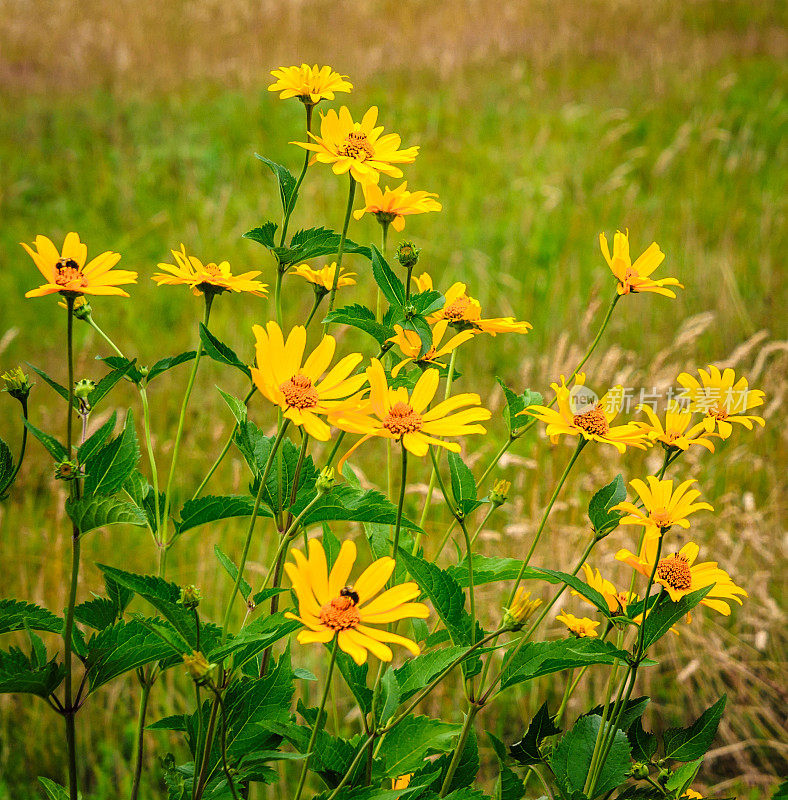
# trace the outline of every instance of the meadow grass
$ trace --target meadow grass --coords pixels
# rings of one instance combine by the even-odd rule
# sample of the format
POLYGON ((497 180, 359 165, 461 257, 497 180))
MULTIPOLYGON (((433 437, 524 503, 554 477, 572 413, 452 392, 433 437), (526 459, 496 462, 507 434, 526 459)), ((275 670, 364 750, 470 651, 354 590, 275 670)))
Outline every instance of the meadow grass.
MULTIPOLYGON (((738 433, 713 459, 690 456, 676 474, 700 476, 703 493, 717 508, 692 531, 752 596, 728 621, 702 614, 698 624, 662 645, 662 664, 643 679, 661 708, 649 720, 657 728, 683 723, 728 691, 728 713, 701 777, 710 791, 759 798, 786 766, 783 615, 782 498, 785 444, 779 422, 786 364, 785 323, 785 62, 778 57, 784 31, 775 3, 616 4, 617 19, 595 27, 586 17, 605 13, 605 3, 570 4, 555 13, 535 2, 507 11, 483 30, 423 4, 372 3, 351 13, 344 44, 328 37, 308 13, 335 15, 325 3, 271 6, 280 35, 261 31, 249 5, 238 0, 219 13, 208 3, 181 10, 189 35, 180 59, 167 20, 145 32, 155 4, 143 3, 127 26, 122 9, 93 8, 106 25, 80 27, 84 49, 74 54, 66 34, 79 11, 66 3, 43 33, 32 25, 38 3, 3 20, 0 62, 0 292, 0 366, 29 361, 63 379, 63 313, 52 300, 22 301, 38 275, 17 242, 77 229, 93 250, 116 249, 141 278, 131 301, 95 301, 95 316, 127 352, 146 362, 193 347, 200 304, 183 290, 154 287, 148 276, 180 241, 207 259, 227 258, 235 269, 259 269, 273 283, 273 266, 265 250, 240 234, 278 215, 275 186, 254 151, 297 169, 301 155, 287 141, 302 138, 300 107, 268 95, 262 69, 310 57, 352 73, 357 87, 347 102, 356 111, 378 103, 383 123, 423 149, 408 173, 409 186, 439 192, 444 211, 409 221, 405 234, 423 248, 421 264, 445 286, 459 278, 493 315, 513 314, 535 325, 529 336, 475 340, 463 354, 461 388, 478 391, 496 411, 502 402, 494 375, 516 388, 542 389, 576 363, 604 313, 612 282, 598 249, 597 233, 628 227, 635 251, 656 240, 667 254, 663 274, 678 276, 687 287, 676 299, 625 297, 588 372, 593 385, 668 386, 679 371, 712 362, 733 365, 767 393, 765 432, 738 433), (375 46, 376 18, 396 29, 391 58, 381 58, 375 46), (102 31, 126 51, 125 61, 104 53, 102 31), (235 60, 227 52, 234 11, 238 27, 235 60)), ((34 443, 17 491, 0 508, 4 596, 22 596, 56 609, 63 603, 67 540, 61 503, 52 496, 49 463, 34 443)), ((517 554, 571 451, 534 434, 518 444, 497 471, 514 482, 513 500, 482 534, 488 554, 517 554)), ((37 798, 31 775, 61 775, 61 737, 43 704, 3 696, 0 700, 0 798, 37 798)), ((110 687, 82 718, 88 795, 97 799, 126 793, 136 699, 129 683, 110 687)), ((620 470, 629 478, 654 467, 658 454, 621 458, 590 454, 556 506, 540 563, 567 566, 585 534, 586 499, 620 470)), ((229 430, 230 418, 213 385, 241 395, 245 387, 211 363, 203 364, 191 408, 181 483, 188 492, 229 430)), ((230 554, 238 550, 239 527, 227 524, 193 534, 172 553, 172 580, 197 583, 217 613, 227 588, 211 554, 216 541, 230 554)), ((86 539, 84 592, 101 587, 97 560, 154 572, 154 544, 138 531, 115 529, 86 539)), ((291 229, 316 223, 340 227, 346 186, 319 166, 309 173, 291 229)), ((271 301, 224 296, 217 302, 211 329, 245 356, 251 355, 251 325, 273 316, 271 301)), ((185 375, 175 370, 152 389, 156 441, 168 456, 185 375)), ((535 709, 526 692, 483 724, 512 740, 535 709)), ((107 350, 84 325, 78 328, 78 376, 102 375, 94 356, 107 350)), ((40 381, 31 402, 34 423, 55 430, 61 413, 40 381)), ((243 492, 248 476, 235 455, 218 472, 210 491, 243 492)), ((312 300, 309 288, 287 277, 286 319, 302 320, 312 300)), ((153 718, 178 706, 182 684, 170 674, 154 699, 153 718)), ((349 230, 356 242, 378 241, 377 223, 364 219, 349 230)), ((156 733, 146 795, 158 796, 153 752, 167 750, 167 736, 156 733)), ((19 425, 6 404, 0 435, 16 446, 19 425)), ((371 300, 371 278, 364 274, 344 300, 371 300)), ((545 681, 533 697, 560 696, 564 686, 545 681)), ((483 596, 488 621, 496 618, 503 598, 483 596)), ((579 711, 598 678, 591 673, 572 710, 579 711)), ((249 567, 255 575, 269 562, 264 543, 249 567)), ((431 519, 426 548, 440 536, 446 520, 431 519)), ((136 407, 136 395, 125 387, 113 402, 136 407)), ((453 701, 446 693, 427 702, 425 714, 453 701)), ((618 533, 601 548, 607 556, 626 543, 618 533)), ((423 487, 407 500, 414 515, 423 503, 423 487)), ((468 460, 481 469, 490 453, 471 452, 468 460)), ((378 467, 371 455, 361 465, 370 477, 378 467)))

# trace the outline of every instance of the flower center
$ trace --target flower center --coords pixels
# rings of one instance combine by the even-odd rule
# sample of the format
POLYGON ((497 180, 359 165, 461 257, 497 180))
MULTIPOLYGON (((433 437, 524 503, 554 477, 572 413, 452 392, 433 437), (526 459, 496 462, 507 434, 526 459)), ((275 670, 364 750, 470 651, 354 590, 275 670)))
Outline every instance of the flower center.
POLYGON ((606 435, 609 431, 609 424, 600 403, 590 410, 582 414, 576 414, 573 418, 573 424, 591 434, 602 436, 606 435))
POLYGON ((651 511, 649 516, 652 522, 660 528, 666 528, 671 526, 671 516, 668 510, 662 506, 651 511))
POLYGON ((314 408, 318 403, 318 395, 312 383, 311 379, 302 374, 296 374, 287 381, 283 383, 279 387, 284 395, 285 403, 290 407, 301 409, 305 409, 314 408))
POLYGON ((446 319, 457 321, 463 320, 468 318, 468 312, 470 304, 468 296, 462 295, 447 305, 444 309, 443 314, 446 319))
POLYGON ((717 420, 723 420, 727 419, 728 415, 728 411, 726 407, 720 404, 719 404, 713 408, 708 410, 707 415, 716 419, 717 420))
POLYGON ((73 259, 69 258, 61 258, 56 263, 56 272, 54 281, 56 285, 62 286, 66 286, 75 282, 82 287, 87 285, 86 277, 82 274, 80 265, 73 259))
POLYGON ((415 412, 413 408, 408 404, 403 402, 398 402, 391 408, 383 421, 383 427, 392 433, 398 436, 417 431, 421 429, 423 422, 421 415, 415 412))
POLYGON ((658 562, 656 574, 658 578, 671 588, 677 590, 690 590, 692 583, 692 577, 690 567, 685 557, 675 554, 663 559, 658 562))
POLYGON ((319 615, 321 623, 335 631, 340 631, 357 626, 361 620, 360 615, 356 607, 359 600, 358 594, 350 587, 344 587, 340 592, 339 596, 322 606, 319 615))
POLYGON ((351 131, 347 136, 345 142, 345 146, 339 150, 339 155, 348 157, 363 161, 373 157, 374 151, 367 138, 367 134, 362 131, 351 131))

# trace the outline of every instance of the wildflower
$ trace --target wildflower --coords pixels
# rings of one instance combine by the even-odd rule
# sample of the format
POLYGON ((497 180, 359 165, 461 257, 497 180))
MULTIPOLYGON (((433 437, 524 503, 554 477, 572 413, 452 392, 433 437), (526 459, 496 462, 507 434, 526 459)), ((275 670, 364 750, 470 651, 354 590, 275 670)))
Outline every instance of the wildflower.
POLYGON ((698 800, 703 800, 702 795, 694 790, 688 789, 682 796, 682 798, 688 798, 698 800))
POLYGON ((47 281, 37 288, 26 292, 25 297, 38 297, 55 293, 74 298, 85 294, 130 296, 118 286, 125 284, 136 283, 137 273, 132 271, 111 269, 120 261, 120 254, 110 251, 102 253, 87 263, 87 245, 81 242, 77 233, 71 232, 66 235, 61 252, 57 249, 50 239, 41 235, 37 236, 34 242, 35 250, 26 244, 21 243, 47 281))
POLYGON ((437 200, 438 194, 422 191, 411 192, 407 190, 407 182, 403 182, 400 186, 393 190, 386 187, 384 192, 374 183, 367 183, 363 185, 363 189, 365 205, 363 209, 354 210, 354 216, 357 221, 366 213, 373 213, 380 223, 390 223, 396 232, 401 232, 405 226, 405 216, 442 210, 442 206, 437 200))
POLYGON ((598 621, 594 621, 587 617, 579 618, 562 610, 562 613, 555 618, 564 624, 571 633, 578 638, 597 637, 598 633, 596 630, 600 623, 598 621))
POLYGON ((708 437, 702 435, 705 431, 703 424, 696 425, 688 430, 693 414, 689 409, 682 408, 678 403, 671 403, 666 411, 664 426, 649 405, 639 405, 638 409, 644 411, 649 419, 649 423, 639 422, 638 425, 651 441, 660 442, 666 450, 679 449, 685 451, 693 445, 700 445, 713 453, 715 449, 713 444, 708 437))
POLYGON ((86 399, 95 388, 96 386, 95 382, 89 379, 82 379, 74 383, 74 394, 77 399, 86 399))
POLYGON ((509 492, 511 488, 511 481, 500 479, 494 485, 489 494, 489 500, 491 504, 497 507, 503 505, 508 500, 509 492))
POLYGON ((364 115, 361 122, 354 122, 347 107, 342 106, 338 114, 332 109, 321 115, 321 129, 320 136, 308 133, 314 141, 309 143, 291 142, 298 146, 316 153, 310 160, 310 165, 316 162, 331 164, 335 174, 340 175, 349 172, 354 179, 362 183, 378 183, 380 172, 395 178, 402 177, 402 171, 394 164, 413 163, 418 153, 418 146, 400 150, 401 138, 396 134, 381 135, 383 127, 376 127, 378 108, 373 106, 364 115))
POLYGON ((412 778, 414 773, 408 773, 392 779, 392 789, 401 789, 409 787, 412 778))
POLYGON ((360 665, 366 661, 368 651, 383 661, 390 661, 394 655, 386 643, 403 645, 415 656, 421 651, 415 642, 382 628, 372 627, 408 618, 426 619, 429 613, 427 606, 414 600, 421 593, 415 581, 394 586, 379 594, 393 573, 395 562, 391 557, 380 558, 365 569, 354 584, 347 583, 356 559, 356 545, 351 541, 344 541, 329 575, 323 546, 314 538, 309 543, 308 558, 298 549, 290 550, 295 562, 284 565, 298 600, 298 616, 287 612, 287 618, 299 620, 307 629, 300 632, 296 638, 301 644, 330 642, 336 635, 339 647, 360 665))
POLYGON ((705 502, 695 503, 701 492, 690 488, 696 479, 685 480, 673 491, 673 481, 669 479, 661 480, 653 476, 647 476, 647 484, 639 479, 634 479, 629 483, 639 496, 643 504, 643 509, 628 501, 619 503, 610 509, 628 513, 619 522, 623 525, 643 525, 652 536, 660 529, 666 529, 676 525, 685 529, 691 527, 687 517, 698 511, 705 510, 713 511, 713 507, 705 502))
MULTIPOLYGON (((523 321, 516 321, 513 317, 495 318, 481 318, 481 306, 478 300, 468 295, 465 283, 457 282, 450 287, 445 294, 445 306, 431 318, 431 322, 444 319, 460 330, 469 330, 475 333, 486 333, 494 336, 498 333, 510 333, 527 334, 533 327, 530 323, 523 321)), ((425 272, 420 278, 416 279, 417 285, 430 285, 426 288, 432 288, 432 281, 425 272)))
POLYGON ((62 460, 55 466, 54 476, 56 480, 70 481, 80 477, 80 468, 77 461, 69 460, 62 460))
POLYGON ((455 395, 427 410, 435 395, 439 382, 438 369, 427 369, 421 376, 409 397, 406 387, 389 388, 383 368, 379 360, 373 359, 366 372, 370 387, 369 398, 358 398, 354 408, 349 402, 331 417, 331 421, 343 431, 365 434, 340 460, 339 468, 353 451, 369 438, 380 437, 401 441, 404 448, 418 457, 426 456, 430 445, 441 446, 453 452, 460 452, 459 444, 442 440, 434 437, 455 436, 487 432, 479 422, 489 419, 491 415, 487 409, 481 408, 479 394, 469 393, 455 395))
POLYGON ((396 251, 396 257, 401 266, 406 269, 411 270, 415 267, 418 262, 420 253, 420 249, 416 247, 410 240, 400 243, 396 251))
POLYGON ((345 75, 341 75, 328 66, 319 67, 315 65, 311 68, 307 63, 300 66, 283 67, 273 70, 269 73, 277 79, 274 83, 268 86, 268 91, 279 92, 280 99, 297 98, 306 105, 314 105, 324 99, 329 100, 335 100, 335 92, 350 92, 353 87, 345 75))
MULTIPOLYGON (((718 567, 716 562, 694 563, 699 553, 699 546, 693 542, 688 542, 676 553, 661 557, 656 563, 654 582, 664 587, 673 602, 677 602, 687 594, 708 586, 713 587, 700 603, 726 616, 730 615, 730 607, 726 601, 742 602, 737 595, 747 596, 747 592, 742 588, 734 584, 728 573, 718 567)), ((654 537, 645 537, 639 556, 625 549, 620 550, 615 557, 647 577, 652 574, 657 553, 658 539, 654 537)))
POLYGON ((203 685, 209 682, 211 675, 216 670, 216 664, 209 663, 205 656, 200 651, 193 651, 191 655, 186 654, 182 655, 183 662, 192 679, 199 685, 203 685))
POLYGON ((537 599, 531 600, 531 591, 525 592, 521 586, 517 588, 511 607, 504 610, 504 614, 502 626, 513 631, 521 630, 527 621, 541 604, 541 599, 537 599))
POLYGON ((178 285, 183 284, 189 286, 194 294, 220 294, 227 291, 245 292, 258 296, 267 295, 267 285, 255 279, 261 271, 251 271, 233 276, 229 263, 225 260, 218 264, 211 262, 204 264, 196 257, 187 255, 185 247, 182 243, 180 251, 171 250, 176 265, 159 262, 158 266, 165 273, 156 273, 151 278, 159 285, 178 285))
POLYGON ((363 358, 357 353, 346 356, 326 373, 335 353, 336 339, 328 334, 304 361, 306 330, 302 325, 294 327, 285 341, 278 325, 272 321, 265 328, 255 324, 253 331, 256 338, 256 368, 251 369, 253 381, 263 396, 282 409, 285 417, 303 428, 311 436, 322 441, 329 440, 330 428, 318 415, 325 415, 343 400, 358 391, 366 380, 366 375, 351 375, 363 358))
POLYGON ((181 588, 178 602, 189 610, 194 610, 198 607, 202 597, 199 588, 193 585, 189 585, 181 588))
POLYGON ((11 397, 22 403, 26 402, 32 388, 33 384, 31 384, 27 375, 22 370, 20 366, 7 371, 0 376, 3 386, 0 390, 8 392, 11 397))
MULTIPOLYGON (((291 270, 291 274, 302 278, 311 283, 316 294, 322 297, 331 291, 337 266, 336 261, 330 264, 325 266, 317 271, 306 264, 301 264, 295 267, 291 270)), ((356 284, 356 273, 340 268, 340 273, 337 288, 356 284)))
POLYGON ((744 413, 764 404, 764 391, 748 389, 748 381, 742 377, 736 383, 734 370, 729 368, 721 372, 715 365, 708 365, 708 371, 699 368, 700 381, 687 373, 681 373, 676 380, 689 392, 690 410, 705 414, 704 425, 706 431, 710 433, 716 429, 721 439, 727 439, 733 431, 732 423, 737 422, 752 431, 754 421, 763 427, 765 423, 764 418, 744 413))
POLYGON ((392 377, 396 377, 400 370, 409 364, 414 362, 423 367, 430 363, 442 369, 445 365, 436 360, 441 357, 450 353, 463 343, 473 338, 474 334, 469 331, 462 331, 451 337, 442 346, 441 343, 449 325, 448 321, 443 320, 436 323, 432 329, 432 345, 427 352, 420 356, 422 345, 421 339, 415 331, 403 329, 400 325, 394 325, 395 335, 387 340, 397 345, 406 358, 394 367, 392 371, 392 377))
POLYGON ((673 291, 663 287, 674 286, 684 288, 675 277, 653 280, 649 277, 666 257, 654 241, 632 264, 629 249, 628 232, 624 233, 617 231, 614 237, 613 254, 611 258, 605 233, 600 233, 600 246, 604 257, 613 273, 618 280, 617 290, 619 295, 642 292, 652 292, 673 298, 677 297, 673 291))
POLYGON ((564 377, 561 375, 561 385, 552 382, 551 387, 557 396, 557 410, 545 406, 535 405, 529 406, 520 413, 532 416, 547 424, 546 430, 554 444, 559 435, 581 436, 587 441, 596 441, 611 445, 623 454, 628 446, 646 449, 644 441, 645 435, 637 425, 632 423, 616 426, 610 424, 616 416, 621 405, 620 400, 623 395, 623 389, 619 386, 613 387, 602 399, 588 410, 576 414, 572 406, 577 395, 577 387, 585 386, 585 373, 577 373, 572 391, 566 386, 564 377))
POLYGON ((324 495, 331 491, 336 481, 334 468, 326 466, 322 469, 316 480, 316 490, 319 495, 324 495))
MULTIPOLYGON (((601 594, 606 601, 610 612, 616 614, 621 613, 626 609, 627 605, 637 600, 637 596, 628 592, 621 592, 617 590, 613 583, 603 577, 598 569, 594 570, 586 563, 582 565, 586 578, 586 583, 601 594)), ((574 589, 571 594, 578 596, 584 601, 589 603, 591 602, 574 589)))
POLYGON ((411 277, 417 291, 421 293, 427 291, 434 289, 432 278, 430 274, 424 271, 421 275, 411 277))

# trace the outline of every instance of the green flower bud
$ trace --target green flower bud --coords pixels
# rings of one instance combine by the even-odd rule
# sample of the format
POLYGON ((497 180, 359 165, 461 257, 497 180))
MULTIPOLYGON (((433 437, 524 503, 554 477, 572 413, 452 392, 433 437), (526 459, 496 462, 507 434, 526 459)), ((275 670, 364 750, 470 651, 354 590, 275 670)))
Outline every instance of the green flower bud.
POLYGON ((76 461, 64 460, 55 467, 55 479, 59 480, 70 481, 80 477, 79 470, 79 466, 76 461))
POLYGON ((538 599, 531 600, 531 592, 525 592, 522 587, 518 587, 511 608, 504 609, 504 613, 502 625, 509 630, 517 631, 522 629, 527 621, 541 604, 542 600, 538 599))
POLYGON ((416 248, 412 241, 401 242, 396 251, 396 257, 401 266, 409 270, 413 269, 417 264, 419 259, 420 249, 416 248))
POLYGON ((211 674, 216 670, 216 665, 209 663, 203 654, 197 651, 193 651, 192 655, 183 655, 182 658, 188 672, 197 685, 204 685, 209 683, 211 674))
POLYGON ((197 608, 202 598, 199 588, 193 585, 189 585, 181 588, 179 600, 178 602, 188 609, 193 610, 197 608))
POLYGON ((80 320, 85 321, 91 318, 92 312, 92 308, 90 302, 84 297, 77 298, 74 303, 73 313, 74 317, 80 320))
POLYGON ((511 482, 506 480, 501 479, 501 480, 496 481, 489 495, 489 499, 492 504, 497 507, 503 505, 508 499, 509 492, 511 488, 511 482))
POLYGON ((83 380, 76 381, 74 387, 74 395, 79 399, 86 399, 95 388, 96 385, 94 381, 87 379, 81 379, 83 380))
POLYGON ((637 763, 633 765, 631 772, 632 776, 637 779, 645 779, 649 777, 649 768, 647 764, 641 763, 637 763))
POLYGON ((333 487, 335 483, 335 472, 333 467, 324 467, 317 479, 316 488, 319 495, 327 494, 333 487))
POLYGON ((29 381, 28 376, 22 371, 21 367, 17 367, 0 375, 0 380, 3 384, 1 391, 6 391, 15 399, 22 403, 26 402, 33 385, 29 381))

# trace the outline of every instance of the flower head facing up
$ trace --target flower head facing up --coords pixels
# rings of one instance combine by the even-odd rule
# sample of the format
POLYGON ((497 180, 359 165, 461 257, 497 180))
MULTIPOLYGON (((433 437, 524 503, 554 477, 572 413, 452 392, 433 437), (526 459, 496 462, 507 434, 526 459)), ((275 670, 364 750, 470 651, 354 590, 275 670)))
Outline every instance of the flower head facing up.
POLYGON ((634 479, 629 483, 637 493, 643 504, 642 509, 631 502, 625 501, 613 506, 611 510, 617 510, 627 513, 619 522, 623 525, 640 525, 645 527, 648 537, 652 539, 659 529, 667 529, 675 525, 686 529, 691 527, 687 517, 700 510, 713 511, 713 507, 705 502, 695 502, 702 492, 689 488, 696 482, 694 478, 684 481, 673 491, 673 480, 668 479, 660 480, 654 476, 647 476, 647 483, 639 479, 634 479))
POLYGON ((703 423, 705 430, 710 433, 716 430, 720 438, 726 439, 732 434, 734 421, 752 431, 754 422, 764 427, 766 421, 761 417, 747 414, 746 412, 764 404, 764 391, 749 389, 747 378, 737 380, 733 369, 727 368, 721 372, 715 365, 709 365, 708 370, 698 369, 700 380, 687 373, 681 373, 676 380, 689 392, 690 410, 706 415, 703 423))
POLYGON ((701 446, 713 453, 715 448, 711 441, 704 425, 700 423, 690 428, 690 424, 693 414, 689 409, 682 408, 678 403, 671 403, 666 412, 664 425, 649 405, 639 405, 638 409, 646 413, 649 419, 649 423, 637 423, 651 442, 660 442, 667 451, 679 449, 685 451, 693 445, 701 446))
POLYGON ((309 134, 313 141, 308 143, 292 142, 298 146, 315 153, 309 164, 317 162, 331 164, 335 174, 340 175, 349 172, 355 180, 363 184, 370 183, 378 184, 380 172, 396 178, 402 177, 402 172, 395 164, 412 163, 418 155, 418 146, 400 150, 401 138, 396 134, 381 135, 384 127, 376 126, 378 110, 374 105, 364 115, 361 122, 354 122, 347 107, 341 106, 339 113, 332 109, 321 115, 321 129, 320 136, 309 134))
POLYGON ((532 600, 530 591, 525 592, 521 585, 516 591, 511 607, 504 610, 504 615, 502 623, 503 627, 513 630, 521 630, 527 621, 542 603, 541 599, 537 598, 532 600))
POLYGON ((298 600, 298 616, 288 613, 289 618, 299 620, 306 628, 296 637, 301 644, 330 642, 336 635, 339 647, 359 664, 365 663, 368 651, 383 661, 390 661, 394 655, 387 644, 398 644, 405 647, 414 655, 418 655, 421 649, 411 640, 382 628, 373 627, 408 618, 426 619, 429 614, 428 606, 414 601, 421 592, 414 581, 394 586, 380 594, 393 572, 396 563, 389 556, 378 559, 365 569, 354 583, 348 583, 358 553, 352 540, 343 542, 332 569, 329 574, 324 549, 315 538, 309 542, 308 559, 299 549, 292 549, 291 554, 295 562, 284 565, 298 600))
POLYGON ((596 629, 600 624, 598 621, 594 621, 587 617, 579 618, 562 610, 561 614, 556 617, 557 621, 563 623, 569 631, 577 638, 582 638, 597 637, 598 633, 596 629))
POLYGON ((19 366, 0 375, 0 383, 2 383, 2 387, 0 391, 8 392, 11 397, 17 400, 21 403, 25 403, 33 386, 30 382, 28 377, 19 366))
POLYGON ((437 194, 424 191, 411 192, 407 190, 407 182, 403 182, 400 186, 392 190, 387 187, 384 192, 374 183, 363 184, 365 207, 354 211, 354 216, 357 221, 366 213, 373 213, 381 223, 390 223, 396 232, 401 232, 405 226, 405 216, 442 210, 442 206, 437 200, 437 194))
MULTIPOLYGON (((291 275, 299 277, 311 283, 316 293, 322 296, 329 293, 333 287, 333 283, 337 266, 336 261, 319 269, 314 269, 307 264, 301 264, 295 267, 290 271, 291 275)), ((339 278, 337 288, 356 285, 356 273, 340 268, 339 278)))
POLYGON ((618 282, 617 290, 619 295, 643 292, 651 292, 674 298, 676 293, 664 287, 669 286, 685 287, 675 278, 666 278, 653 281, 650 276, 666 257, 657 244, 653 243, 632 264, 629 247, 628 234, 617 231, 614 237, 613 254, 611 258, 607 240, 604 233, 600 233, 600 246, 604 257, 618 282))
POLYGON ((357 352, 341 359, 333 368, 328 369, 335 354, 336 340, 327 334, 307 358, 303 359, 307 336, 304 326, 293 327, 285 342, 281 329, 271 320, 265 328, 255 324, 253 331, 256 338, 256 366, 251 369, 253 381, 263 396, 282 409, 285 417, 303 428, 308 434, 321 441, 330 439, 330 426, 319 417, 327 414, 360 389, 366 381, 366 375, 351 375, 363 358, 357 352))
POLYGON ((403 329, 400 325, 393 326, 397 334, 387 340, 397 345, 406 358, 394 367, 392 371, 392 377, 396 377, 402 368, 414 362, 421 366, 434 365, 441 369, 446 366, 437 360, 450 353, 465 342, 473 338, 474 334, 470 331, 462 331, 449 338, 446 342, 442 343, 449 324, 447 320, 441 320, 432 327, 432 345, 426 353, 421 354, 422 344, 420 337, 415 331, 403 329))
MULTIPOLYGON (((534 327, 526 321, 517 321, 513 317, 495 318, 482 318, 480 302, 467 294, 465 283, 457 282, 450 287, 445 294, 445 303, 443 308, 429 319, 433 323, 440 320, 445 320, 459 330, 468 330, 476 334, 485 333, 494 336, 500 333, 509 333, 526 334, 534 327)), ((432 281, 429 274, 425 273, 414 280, 420 291, 425 291, 432 288, 432 281)))
POLYGON ((26 292, 25 297, 32 298, 58 293, 66 297, 76 298, 84 294, 130 296, 118 286, 137 282, 137 272, 113 269, 122 256, 109 250, 87 262, 87 245, 81 242, 77 233, 71 231, 66 236, 60 252, 50 239, 41 235, 37 236, 32 247, 24 243, 20 243, 33 260, 46 282, 37 288, 26 292))
POLYGON ((577 373, 574 386, 571 390, 566 386, 565 379, 561 375, 561 385, 552 382, 551 386, 557 397, 557 409, 539 405, 529 406, 519 414, 527 414, 547 424, 546 432, 555 444, 559 435, 581 436, 587 441, 595 441, 612 445, 623 454, 628 446, 646 450, 645 435, 637 424, 632 423, 616 426, 611 425, 622 405, 623 389, 619 386, 613 387, 599 402, 580 405, 577 401, 579 387, 585 387, 585 373, 577 373))
POLYGON ((436 438, 447 436, 453 437, 487 432, 479 423, 488 419, 492 416, 487 409, 480 407, 480 397, 474 393, 459 394, 449 398, 428 409, 438 389, 439 373, 437 369, 426 370, 419 379, 410 395, 405 387, 390 388, 380 361, 373 358, 366 372, 370 387, 369 397, 356 397, 355 406, 350 402, 331 415, 330 420, 339 428, 351 433, 360 433, 364 435, 340 460, 338 470, 355 449, 370 438, 379 437, 400 441, 405 449, 419 457, 426 456, 430 445, 441 446, 453 452, 460 452, 460 444, 436 438))
POLYGON ((278 80, 267 87, 269 92, 279 92, 280 99, 297 98, 306 105, 314 105, 324 99, 329 100, 335 100, 335 92, 350 92, 354 86, 346 80, 347 76, 338 73, 328 66, 319 67, 315 65, 311 67, 306 63, 300 66, 282 67, 271 71, 271 75, 278 80))
POLYGON ((195 257, 187 255, 185 246, 181 243, 181 250, 171 250, 176 265, 160 262, 157 266, 165 272, 153 274, 152 279, 159 285, 185 285, 190 287, 194 295, 205 294, 219 294, 228 291, 251 293, 256 296, 266 296, 268 285, 254 279, 261 273, 257 271, 251 271, 233 276, 229 262, 223 261, 218 264, 211 262, 205 264, 195 257))
POLYGON ((646 537, 639 556, 625 549, 620 550, 615 557, 647 577, 651 575, 656 560, 655 583, 664 587, 673 602, 677 602, 686 595, 712 585, 711 591, 700 602, 726 616, 730 615, 730 607, 728 601, 742 602, 738 595, 747 596, 747 592, 742 588, 734 584, 728 573, 718 567, 716 562, 695 563, 699 552, 697 544, 690 542, 686 544, 677 552, 662 556, 657 562, 658 537, 646 537))

